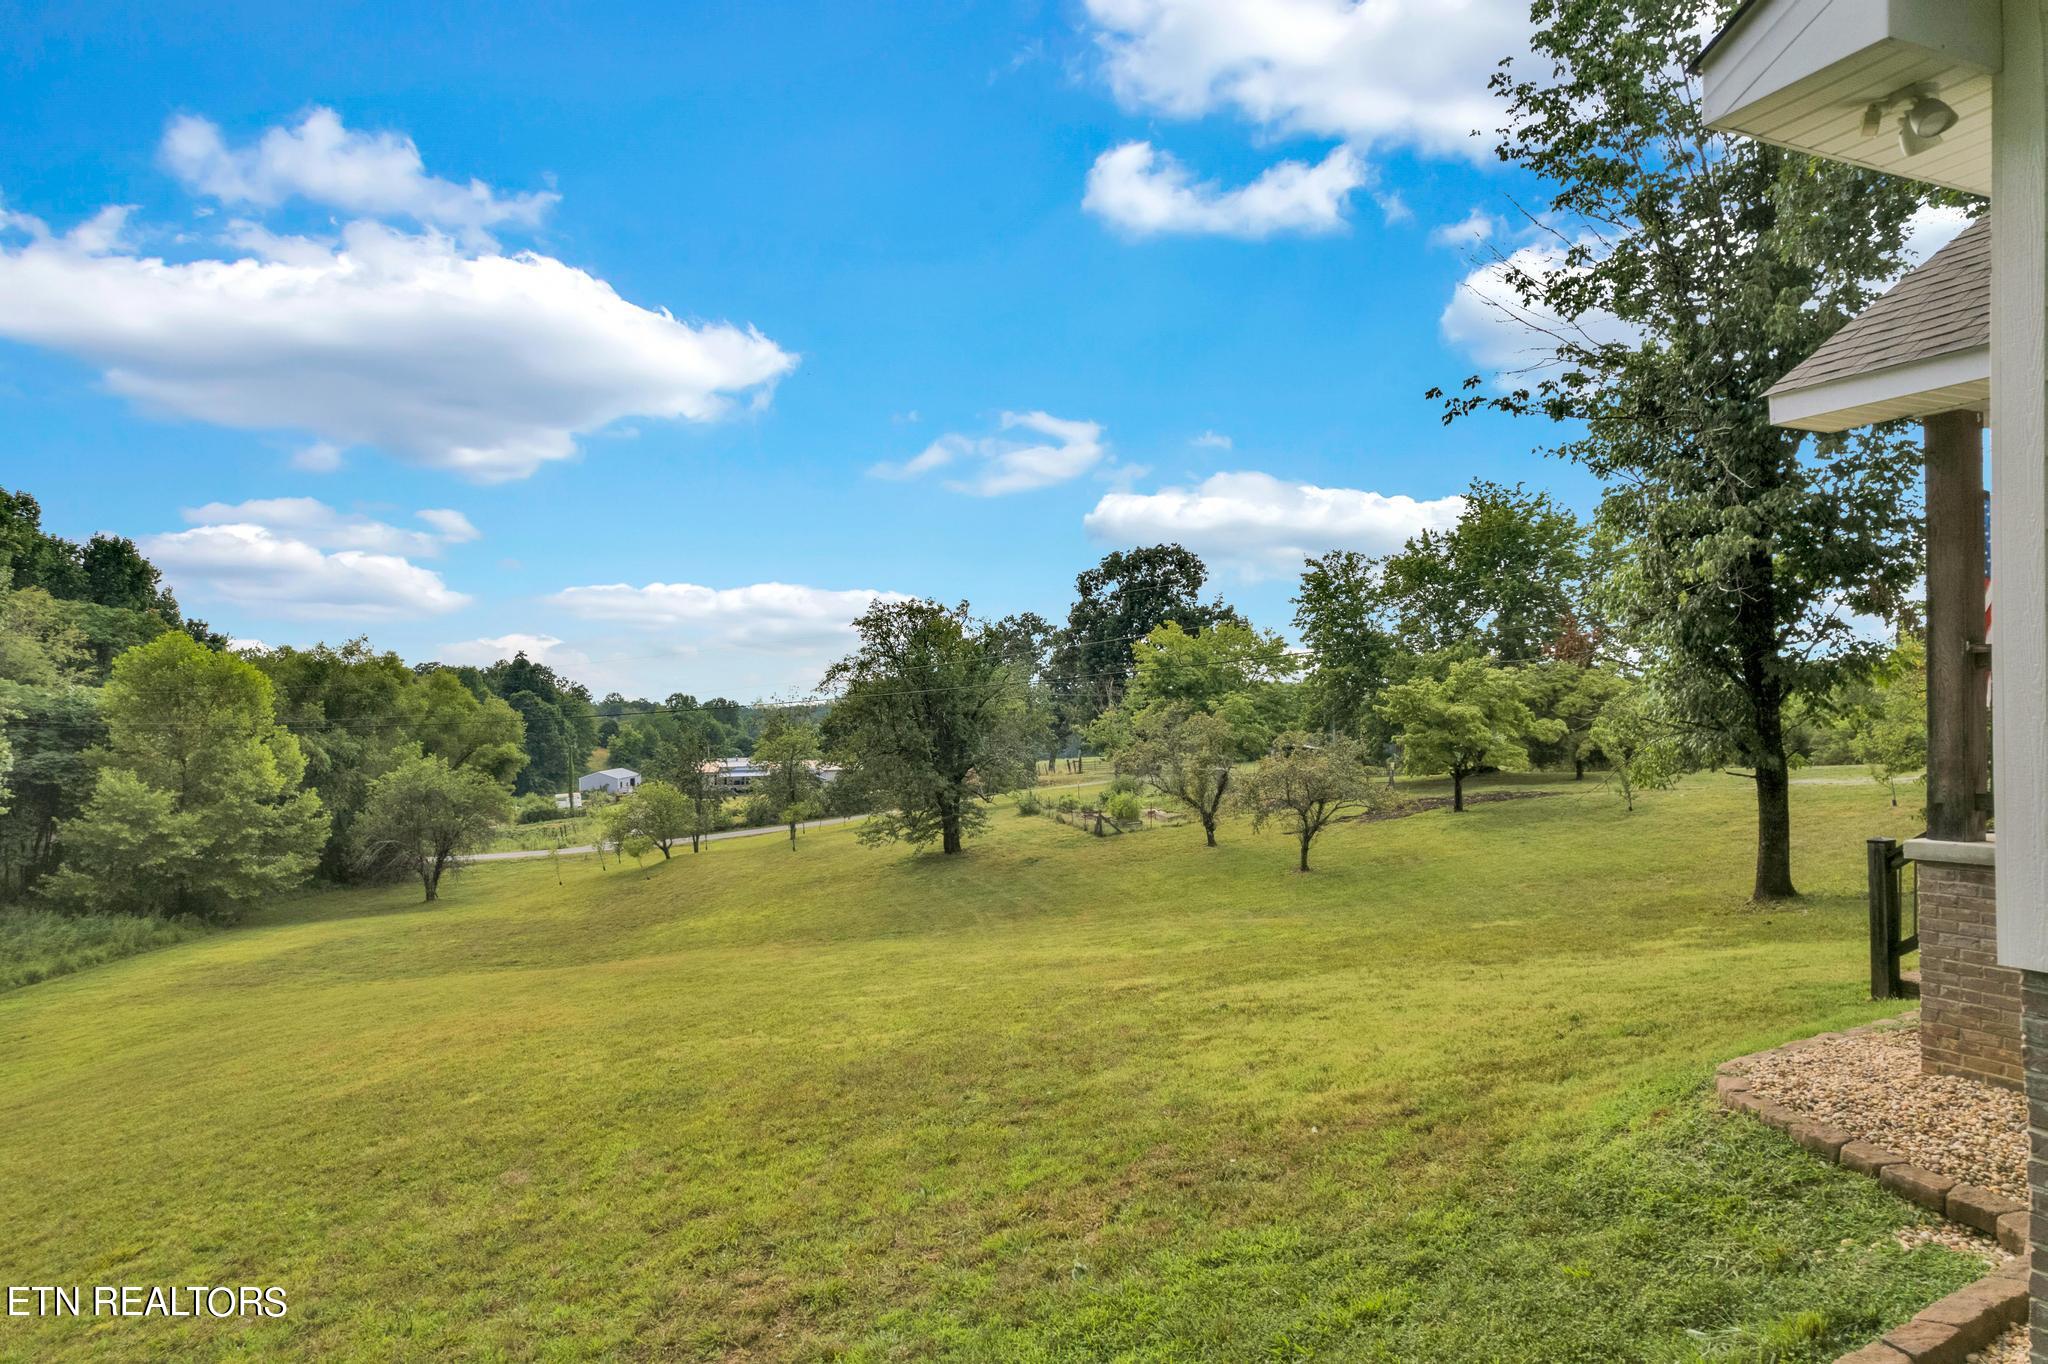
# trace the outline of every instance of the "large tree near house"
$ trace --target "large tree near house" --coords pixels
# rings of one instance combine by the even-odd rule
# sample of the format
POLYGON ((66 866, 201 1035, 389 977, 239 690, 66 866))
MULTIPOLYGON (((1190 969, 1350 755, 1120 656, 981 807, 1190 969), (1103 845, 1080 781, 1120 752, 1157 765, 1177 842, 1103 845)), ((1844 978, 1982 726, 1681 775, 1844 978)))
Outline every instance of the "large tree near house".
POLYGON ((1729 6, 1719 0, 1537 0, 1531 62, 1502 67, 1493 82, 1507 109, 1496 152, 1547 187, 1548 202, 1521 216, 1528 244, 1498 258, 1478 292, 1530 338, 1529 372, 1474 378, 1446 402, 1446 421, 1481 408, 1548 416, 1571 427, 1554 449, 1605 479, 1600 529, 1619 543, 1620 563, 1605 584, 1613 625, 1655 662, 1654 693, 1699 760, 1736 764, 1755 782, 1757 827, 1754 891, 1759 900, 1793 896, 1785 713, 1798 699, 1816 700, 1876 663, 1884 650, 1852 618, 1892 614, 1917 574, 1916 451, 1897 433, 1879 430, 1810 445, 1770 424, 1765 390, 1863 307, 1880 282, 1898 274, 1909 220, 1926 200, 1922 187, 1708 131, 1690 64, 1729 6))

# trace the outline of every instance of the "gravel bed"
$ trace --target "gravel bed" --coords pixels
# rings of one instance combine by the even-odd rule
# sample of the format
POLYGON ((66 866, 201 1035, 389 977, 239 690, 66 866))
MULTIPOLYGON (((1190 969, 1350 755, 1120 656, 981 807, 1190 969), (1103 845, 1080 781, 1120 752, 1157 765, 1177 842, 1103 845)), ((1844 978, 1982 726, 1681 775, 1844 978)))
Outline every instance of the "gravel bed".
POLYGON ((1962 1078, 1922 1074, 1917 1026, 1909 1025, 1816 1042, 1798 1050, 1778 1052, 1745 1061, 1734 1071, 1748 1077, 1757 1095, 1897 1153, 1925 1169, 2027 1202, 2027 1108, 2022 1094, 1962 1078))
POLYGON ((2027 1334, 2024 1326, 2014 1326, 1983 1350, 1966 1356, 1970 1364, 2028 1364, 2027 1334))

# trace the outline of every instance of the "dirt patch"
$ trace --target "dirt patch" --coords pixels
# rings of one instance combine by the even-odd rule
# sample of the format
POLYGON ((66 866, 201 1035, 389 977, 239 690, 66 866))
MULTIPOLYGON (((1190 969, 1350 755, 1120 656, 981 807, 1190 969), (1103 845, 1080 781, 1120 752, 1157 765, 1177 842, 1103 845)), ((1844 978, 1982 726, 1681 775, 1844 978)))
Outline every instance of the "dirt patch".
MULTIPOLYGON (((1406 799, 1399 805, 1385 810, 1373 811, 1350 817, 1345 822, 1376 822, 1406 817, 1434 810, 1451 808, 1454 802, 1451 796, 1406 799)), ((1467 807, 1479 804, 1554 797, 1563 793, 1549 791, 1474 792, 1464 798, 1467 807)))

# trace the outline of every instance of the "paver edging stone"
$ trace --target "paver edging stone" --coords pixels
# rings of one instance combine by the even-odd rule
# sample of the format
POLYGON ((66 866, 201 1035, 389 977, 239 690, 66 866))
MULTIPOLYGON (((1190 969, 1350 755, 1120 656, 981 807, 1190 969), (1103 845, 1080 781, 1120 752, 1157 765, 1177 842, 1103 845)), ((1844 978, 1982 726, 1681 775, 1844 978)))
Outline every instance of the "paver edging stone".
POLYGON ((1902 1156, 1761 1098, 1741 1070, 1746 1064, 1848 1037, 1895 1029, 1913 1018, 1913 1014, 1837 1032, 1825 1033, 1722 1063, 1716 1070, 1715 1092, 1722 1105, 1734 1111, 1749 1113, 1816 1155, 1876 1179, 1894 1192, 1970 1230, 1994 1236, 2002 1249, 2021 1258, 1936 1302, 1874 1342, 1839 1358, 1835 1364, 1955 1364, 1994 1341, 2005 1329, 2028 1319, 2027 1217, 2023 1206, 2004 1196, 1918 1167, 1902 1156))

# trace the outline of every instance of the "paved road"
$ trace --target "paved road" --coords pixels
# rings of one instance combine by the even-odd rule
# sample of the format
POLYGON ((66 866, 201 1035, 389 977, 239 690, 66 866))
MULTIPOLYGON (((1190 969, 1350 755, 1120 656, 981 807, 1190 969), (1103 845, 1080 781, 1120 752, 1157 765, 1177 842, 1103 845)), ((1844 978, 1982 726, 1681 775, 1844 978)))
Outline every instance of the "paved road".
MULTIPOLYGON (((460 860, 466 862, 481 862, 543 858, 555 855, 556 849, 490 852, 470 855, 460 860)), ((738 829, 716 832, 703 836, 705 842, 771 835, 786 835, 788 826, 779 825, 770 827, 738 829)), ((799 826, 800 832, 855 822, 866 817, 858 815, 803 822, 799 826)), ((598 851, 597 845, 592 844, 560 848, 560 855, 590 854, 598 851)))

